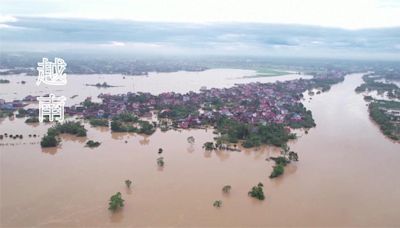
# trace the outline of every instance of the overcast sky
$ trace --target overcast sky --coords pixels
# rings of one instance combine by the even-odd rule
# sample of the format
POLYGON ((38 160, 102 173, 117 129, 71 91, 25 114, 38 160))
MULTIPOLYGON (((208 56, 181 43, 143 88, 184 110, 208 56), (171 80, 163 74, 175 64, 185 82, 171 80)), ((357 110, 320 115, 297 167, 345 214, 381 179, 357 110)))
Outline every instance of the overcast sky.
POLYGON ((32 51, 36 52, 67 51, 74 53, 91 51, 132 55, 147 54, 202 55, 247 55, 270 56, 307 57, 368 58, 373 59, 400 59, 400 0, 276 0, 272 1, 260 0, 147 0, 140 1, 114 0, 107 1, 95 0, 38 0, 32 1, 0 0, 0 51, 32 51))
POLYGON ((1 0, 0 12, 2 20, 9 20, 14 16, 27 16, 73 18, 120 19, 167 22, 193 22, 197 23, 216 22, 249 22, 301 24, 344 28, 349 29, 386 27, 400 26, 400 0, 139 0, 110 0, 106 1, 98 0, 13 0, 1 0))

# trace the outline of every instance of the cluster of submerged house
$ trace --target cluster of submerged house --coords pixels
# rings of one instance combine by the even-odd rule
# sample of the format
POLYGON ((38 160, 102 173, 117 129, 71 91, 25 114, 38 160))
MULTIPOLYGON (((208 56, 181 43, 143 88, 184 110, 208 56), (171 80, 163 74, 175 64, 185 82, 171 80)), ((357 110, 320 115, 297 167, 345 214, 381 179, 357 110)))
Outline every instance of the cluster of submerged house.
MULTIPOLYGON (((65 113, 69 115, 81 115, 87 118, 109 118, 124 112, 129 112, 141 117, 154 117, 155 114, 160 118, 167 118, 171 124, 181 128, 197 127, 212 124, 222 117, 227 117, 243 123, 255 124, 260 123, 281 123, 294 122, 303 120, 305 113, 296 109, 290 108, 301 104, 302 93, 316 86, 316 80, 308 80, 298 79, 289 81, 272 83, 260 83, 238 84, 230 88, 215 88, 207 89, 202 87, 199 92, 190 92, 183 94, 171 92, 167 92, 157 95, 153 95, 149 93, 131 93, 115 95, 107 94, 100 94, 101 103, 92 102, 89 97, 80 105, 76 105, 69 107, 65 107, 65 113)), ((5 108, 16 109, 24 106, 27 102, 36 100, 35 96, 29 96, 20 101, 6 102, 0 99, 0 108, 5 108)), ((342 76, 342 73, 336 76, 342 76)))
MULTIPOLYGON (((13 112, 17 110, 25 107, 31 103, 32 102, 36 102, 37 100, 37 96, 33 96, 29 95, 27 96, 21 100, 15 100, 7 102, 5 99, 0 99, 0 110, 3 110, 9 112, 13 112)), ((29 115, 33 116, 38 114, 38 110, 37 109, 29 108, 30 109, 26 109, 28 115, 29 115)))
POLYGON ((135 114, 140 117, 151 117, 156 114, 161 118, 168 118, 177 126, 181 128, 197 127, 212 123, 222 117, 226 117, 234 119, 241 122, 254 124, 266 122, 283 123, 286 121, 301 121, 303 118, 303 113, 290 111, 290 107, 300 103, 302 95, 310 86, 310 80, 304 80, 300 79, 291 81, 272 83, 261 83, 239 84, 229 88, 217 88, 207 89, 203 88, 198 92, 190 92, 183 94, 171 92, 162 93, 158 95, 153 95, 149 93, 131 93, 115 95, 105 94, 100 94, 101 103, 93 103, 89 98, 80 105, 70 107, 66 107, 66 113, 70 115, 83 115, 84 117, 93 118, 111 117, 127 111, 135 114))

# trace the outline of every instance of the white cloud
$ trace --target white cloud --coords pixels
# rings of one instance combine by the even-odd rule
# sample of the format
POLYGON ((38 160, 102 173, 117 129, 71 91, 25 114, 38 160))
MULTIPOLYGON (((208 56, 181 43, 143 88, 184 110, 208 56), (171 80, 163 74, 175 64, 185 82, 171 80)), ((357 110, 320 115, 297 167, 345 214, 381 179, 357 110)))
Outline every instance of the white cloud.
POLYGON ((104 46, 119 47, 125 46, 125 43, 116 41, 111 41, 110 43, 106 44, 104 44, 104 46))
POLYGON ((302 24, 346 28, 351 29, 377 27, 385 27, 400 26, 400 5, 398 1, 392 0, 295 0, 200 0, 145 0, 108 0, 104 1, 90 0, 82 1, 78 0, 52 1, 45 0, 31 1, 3 1, 4 3, 0 12, 16 15, 85 18, 108 19, 124 19, 150 21, 189 22, 201 23, 214 22, 253 22, 276 23, 302 24))
POLYGON ((9 15, 4 15, 0 14, 0 23, 15 22, 17 21, 17 18, 13 16, 9 15))
POLYGON ((14 22, 18 21, 17 20, 15 17, 8 15, 1 15, 0 13, 0 29, 8 28, 12 28, 14 27, 5 23, 14 22))

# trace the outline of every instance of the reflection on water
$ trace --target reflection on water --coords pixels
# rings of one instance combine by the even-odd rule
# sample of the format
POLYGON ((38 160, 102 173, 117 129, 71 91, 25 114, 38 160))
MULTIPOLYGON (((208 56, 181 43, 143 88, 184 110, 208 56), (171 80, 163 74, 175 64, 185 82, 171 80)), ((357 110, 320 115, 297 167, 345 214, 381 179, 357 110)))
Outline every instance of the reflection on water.
POLYGON ((120 210, 116 213, 110 213, 110 222, 113 223, 120 223, 123 219, 124 218, 124 214, 123 210, 120 210))
POLYGON ((143 136, 143 139, 138 142, 142 145, 148 145, 150 142, 150 137, 146 136, 143 136))
MULTIPOLYGON (((360 73, 346 77, 344 82, 334 86, 329 92, 314 96, 310 103, 306 102, 306 106, 312 110, 317 126, 305 134, 300 131, 301 138, 290 143, 291 148, 300 154, 300 162, 288 165, 283 176, 272 180, 268 178, 274 162, 265 159, 279 153, 279 148, 267 147, 251 149, 240 148, 242 152, 217 151, 203 151, 202 144, 213 139, 212 131, 201 130, 157 132, 149 137, 125 133, 114 133, 87 126, 89 130, 87 138, 102 142, 100 146, 92 150, 84 149, 84 142, 71 136, 62 136, 62 146, 53 150, 41 149, 39 144, 28 144, 38 139, 24 137, 19 143, 27 142, 17 146, 0 146, 1 216, 1 226, 48 226, 53 227, 88 226, 92 227, 116 225, 121 226, 212 226, 216 227, 229 226, 390 226, 400 226, 400 181, 398 177, 400 170, 400 146, 384 137, 376 126, 370 121, 362 95, 353 91, 362 81, 360 73), (107 210, 110 196, 121 191, 126 206, 115 214, 107 210), (266 200, 261 202, 247 196, 248 191, 259 182, 263 182, 266 200), (164 148, 165 167, 161 172, 157 166, 158 148, 164 148), (217 199, 223 200, 223 206, 217 210, 211 203, 217 199), (233 190, 227 195, 222 193, 223 185, 231 185, 233 190), (127 189, 124 182, 127 178, 134 181, 131 190, 127 189), (195 137, 195 143, 191 145, 186 141, 189 136, 195 137)), ((44 135, 48 126, 42 125, 35 127, 24 124, 22 119, 1 121, 0 133, 8 132, 14 134, 24 132, 44 135)), ((10 139, 3 139, 3 143, 11 143, 10 139)))
POLYGON ((58 146, 58 147, 42 148, 41 149, 42 153, 44 153, 52 155, 56 154, 59 149, 61 146, 58 146))

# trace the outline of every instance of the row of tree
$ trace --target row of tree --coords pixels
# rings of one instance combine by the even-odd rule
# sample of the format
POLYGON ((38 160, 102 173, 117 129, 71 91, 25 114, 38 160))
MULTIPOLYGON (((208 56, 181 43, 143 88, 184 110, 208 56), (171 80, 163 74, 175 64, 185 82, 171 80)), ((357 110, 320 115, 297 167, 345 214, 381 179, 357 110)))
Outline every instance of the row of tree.
POLYGON ((40 143, 42 147, 54 147, 58 145, 61 141, 60 137, 59 139, 59 134, 65 133, 67 134, 71 134, 79 137, 83 137, 87 135, 86 133, 87 131, 83 125, 79 122, 71 121, 67 121, 63 123, 58 123, 54 126, 50 128, 47 130, 47 134, 44 135, 40 143))

